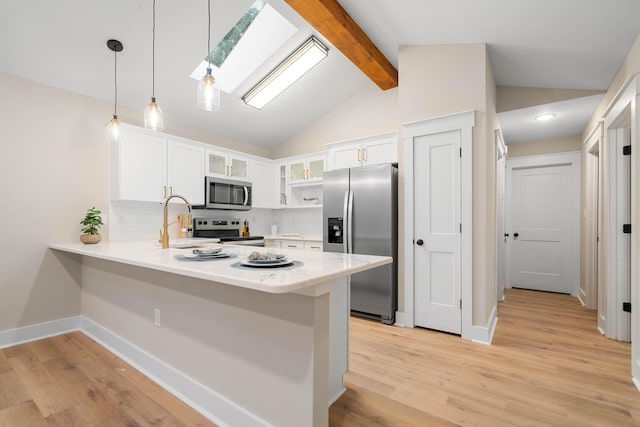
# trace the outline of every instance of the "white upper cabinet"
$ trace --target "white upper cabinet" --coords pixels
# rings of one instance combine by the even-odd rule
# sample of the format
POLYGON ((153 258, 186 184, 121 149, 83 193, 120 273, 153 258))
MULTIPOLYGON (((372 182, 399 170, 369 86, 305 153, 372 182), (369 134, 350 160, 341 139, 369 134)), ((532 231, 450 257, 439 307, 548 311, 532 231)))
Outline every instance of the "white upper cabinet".
POLYGON ((321 207, 322 203, 322 184, 324 171, 326 170, 327 160, 326 154, 322 153, 285 159, 280 159, 283 161, 275 165, 275 208, 321 207))
POLYGON ((169 140, 167 144, 167 160, 168 166, 167 183, 169 187, 169 194, 178 194, 183 196, 193 205, 204 205, 204 163, 205 151, 203 147, 191 143, 169 140))
POLYGON ((331 170, 366 165, 397 162, 397 133, 392 133, 356 140, 329 144, 329 167, 331 170))
POLYGON ((270 163, 262 162, 251 160, 249 165, 251 173, 249 177, 249 181, 252 182, 252 207, 257 208, 274 208, 275 189, 273 179, 274 181, 274 165, 270 163))
POLYGON ((110 201, 132 201, 161 202, 170 194, 181 194, 193 205, 204 205, 204 148, 197 144, 175 138, 161 133, 153 132, 123 124, 122 137, 120 141, 111 143, 110 152, 110 201))
POLYGON ((239 156, 234 153, 228 151, 216 149, 206 149, 206 157, 205 161, 206 175, 234 179, 245 180, 249 179, 249 159, 239 156))
POLYGON ((135 131, 128 127, 123 126, 122 139, 118 142, 110 142, 110 200, 115 201, 124 200, 162 202, 166 189, 167 167, 167 159, 166 138, 135 131))

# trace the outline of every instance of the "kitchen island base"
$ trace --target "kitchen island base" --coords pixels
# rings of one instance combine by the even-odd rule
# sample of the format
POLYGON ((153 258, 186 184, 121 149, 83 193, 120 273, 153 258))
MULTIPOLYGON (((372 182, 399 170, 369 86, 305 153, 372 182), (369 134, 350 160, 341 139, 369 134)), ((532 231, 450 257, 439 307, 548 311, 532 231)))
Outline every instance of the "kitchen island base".
POLYGON ((294 293, 274 294, 93 258, 82 257, 82 315, 88 319, 86 331, 108 347, 126 357, 126 343, 140 355, 148 355, 139 360, 129 360, 145 373, 216 422, 227 425, 328 426, 328 405, 343 393, 342 376, 347 368, 348 348, 348 277, 344 276, 303 291, 304 295, 294 293), (159 327, 154 324, 156 310, 159 310, 159 327))

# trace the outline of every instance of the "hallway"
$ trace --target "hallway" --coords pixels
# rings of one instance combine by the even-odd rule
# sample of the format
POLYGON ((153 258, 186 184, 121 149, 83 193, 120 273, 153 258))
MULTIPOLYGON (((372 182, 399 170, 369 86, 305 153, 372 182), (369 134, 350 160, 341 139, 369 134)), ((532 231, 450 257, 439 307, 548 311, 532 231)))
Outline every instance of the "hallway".
POLYGON ((535 425, 540 426, 613 426, 640 425, 640 393, 631 381, 629 344, 609 340, 596 331, 596 312, 584 309, 577 299, 564 295, 514 289, 508 289, 504 303, 499 303, 499 319, 492 347, 461 340, 458 336, 421 329, 407 329, 386 326, 352 317, 350 371, 346 377, 347 393, 331 407, 331 426, 415 426, 438 425, 489 426, 535 425))

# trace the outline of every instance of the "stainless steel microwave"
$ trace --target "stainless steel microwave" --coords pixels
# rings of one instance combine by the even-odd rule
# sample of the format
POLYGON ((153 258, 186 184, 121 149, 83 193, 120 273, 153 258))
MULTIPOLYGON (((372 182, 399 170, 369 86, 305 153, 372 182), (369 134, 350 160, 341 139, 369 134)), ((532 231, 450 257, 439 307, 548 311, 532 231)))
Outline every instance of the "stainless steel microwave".
POLYGON ((205 203, 204 208, 209 209, 238 210, 250 210, 252 197, 252 184, 248 182, 225 179, 207 176, 205 179, 205 203))

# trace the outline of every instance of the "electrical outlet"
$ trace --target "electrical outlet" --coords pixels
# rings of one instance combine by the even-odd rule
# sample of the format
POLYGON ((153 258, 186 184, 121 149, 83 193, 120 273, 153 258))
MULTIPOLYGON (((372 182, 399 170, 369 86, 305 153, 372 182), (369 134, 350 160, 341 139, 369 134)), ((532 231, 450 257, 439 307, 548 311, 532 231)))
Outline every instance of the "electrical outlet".
POLYGON ((161 312, 159 308, 154 308, 154 322, 155 326, 160 327, 162 326, 161 319, 161 312))

